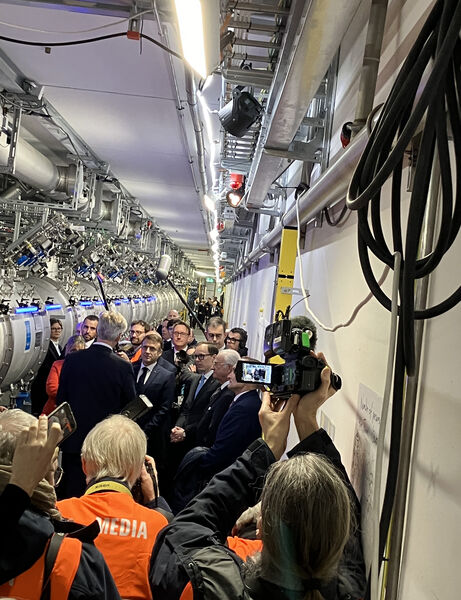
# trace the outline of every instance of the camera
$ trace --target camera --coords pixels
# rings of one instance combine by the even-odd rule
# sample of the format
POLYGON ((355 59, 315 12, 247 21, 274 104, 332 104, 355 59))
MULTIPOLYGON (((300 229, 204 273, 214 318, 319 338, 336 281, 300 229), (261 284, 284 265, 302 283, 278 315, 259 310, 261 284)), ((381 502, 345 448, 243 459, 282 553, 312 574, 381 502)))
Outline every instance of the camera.
MULTIPOLYGON (((248 383, 266 384, 274 395, 280 398, 288 398, 291 394, 296 393, 301 395, 315 390, 321 385, 321 373, 326 364, 311 354, 310 340, 313 333, 308 327, 299 324, 300 319, 296 317, 296 327, 289 318, 284 318, 275 321, 266 328, 264 339, 264 353, 266 361, 275 356, 279 356, 286 361, 282 364, 275 364, 248 362, 243 360, 238 362, 235 371, 237 381, 248 383)), ((336 390, 340 390, 342 383, 341 378, 331 371, 331 385, 336 390)))

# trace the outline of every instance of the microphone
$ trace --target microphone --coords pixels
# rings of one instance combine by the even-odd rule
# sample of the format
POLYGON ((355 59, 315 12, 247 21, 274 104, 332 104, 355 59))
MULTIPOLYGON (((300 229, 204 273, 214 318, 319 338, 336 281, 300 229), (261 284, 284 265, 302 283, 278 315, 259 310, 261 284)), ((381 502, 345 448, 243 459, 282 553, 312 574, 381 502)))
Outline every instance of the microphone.
POLYGON ((161 256, 157 270, 156 276, 159 281, 162 281, 167 279, 172 260, 170 256, 166 254, 161 256))

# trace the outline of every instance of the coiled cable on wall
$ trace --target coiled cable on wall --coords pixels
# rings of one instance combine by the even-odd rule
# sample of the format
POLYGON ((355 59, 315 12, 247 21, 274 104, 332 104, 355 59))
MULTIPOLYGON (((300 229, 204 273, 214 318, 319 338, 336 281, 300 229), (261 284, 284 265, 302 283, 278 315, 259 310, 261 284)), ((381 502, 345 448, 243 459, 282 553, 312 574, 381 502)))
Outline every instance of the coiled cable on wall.
POLYGON ((386 309, 391 310, 392 301, 382 290, 371 269, 369 251, 392 269, 395 251, 402 255, 399 286, 400 304, 398 308, 399 321, 393 389, 392 420, 388 473, 380 522, 379 561, 381 565, 393 507, 399 463, 405 373, 414 376, 416 363, 415 336, 415 319, 425 319, 440 315, 454 307, 461 299, 461 286, 443 301, 429 308, 415 310, 415 282, 433 272, 455 240, 461 225, 461 88, 461 43, 459 37, 461 25, 461 3, 456 0, 438 0, 432 10, 399 73, 350 183, 347 200, 347 207, 358 212, 358 247, 361 266, 368 286, 378 300, 386 309), (432 251, 425 256, 418 258, 433 161, 438 161, 441 175, 441 213, 438 237, 432 251), (409 207, 405 241, 402 236, 401 187, 404 152, 421 127, 424 120, 409 207), (392 249, 387 245, 381 221, 381 187, 392 174, 391 209, 392 249), (455 172, 450 167, 449 137, 450 133, 453 141, 455 172), (421 87, 419 99, 415 101, 421 87), (456 196, 453 204, 454 188, 456 196))

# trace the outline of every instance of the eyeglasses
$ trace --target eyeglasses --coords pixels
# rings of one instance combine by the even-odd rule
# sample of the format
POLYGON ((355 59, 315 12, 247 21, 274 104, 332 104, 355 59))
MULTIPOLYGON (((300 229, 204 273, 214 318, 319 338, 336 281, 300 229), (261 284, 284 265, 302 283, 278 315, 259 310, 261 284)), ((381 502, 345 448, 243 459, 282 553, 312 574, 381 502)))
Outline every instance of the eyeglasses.
POLYGON ((241 340, 239 338, 229 337, 229 335, 226 339, 226 342, 237 343, 239 343, 241 340))
POLYGON ((62 327, 51 327, 51 331, 62 331, 62 327))
POLYGON ((195 354, 194 357, 195 360, 205 360, 203 359, 207 356, 209 356, 212 354, 195 354))
POLYGON ((190 333, 186 332, 173 331, 173 335, 178 336, 188 336, 189 334, 190 333))

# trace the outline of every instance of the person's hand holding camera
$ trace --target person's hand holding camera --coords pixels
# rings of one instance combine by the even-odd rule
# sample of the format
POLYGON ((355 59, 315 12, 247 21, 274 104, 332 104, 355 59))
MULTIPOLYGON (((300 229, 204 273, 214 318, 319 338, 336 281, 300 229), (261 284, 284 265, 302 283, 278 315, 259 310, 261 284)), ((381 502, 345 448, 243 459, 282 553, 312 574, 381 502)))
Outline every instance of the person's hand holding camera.
POLYGON ((291 396, 286 403, 285 402, 279 411, 280 403, 267 392, 264 392, 262 396, 262 404, 259 413, 259 418, 262 430, 264 440, 271 450, 277 461, 282 456, 286 448, 287 438, 290 425, 290 417, 300 397, 296 395, 291 396))
POLYGON ((56 447, 62 436, 61 426, 54 421, 48 431, 48 420, 47 416, 43 415, 39 417, 37 424, 36 422, 28 428, 20 432, 17 442, 12 464, 12 472, 10 483, 22 488, 30 497, 38 484, 47 474, 50 470, 56 447))
MULTIPOLYGON (((303 440, 320 428, 317 421, 317 412, 327 399, 331 397, 336 391, 331 384, 331 370, 329 366, 325 366, 321 373, 321 385, 315 390, 306 394, 301 398, 297 396, 299 400, 293 411, 294 418, 296 427, 300 440, 303 440)), ((328 364, 323 354, 318 352, 315 356, 326 364, 328 364)))
POLYGON ((158 488, 158 477, 156 468, 155 461, 152 457, 146 455, 145 460, 150 466, 150 468, 143 464, 140 477, 141 483, 141 489, 143 497, 144 504, 151 502, 159 495, 158 488), (157 489, 157 495, 156 492, 155 486, 157 489))

